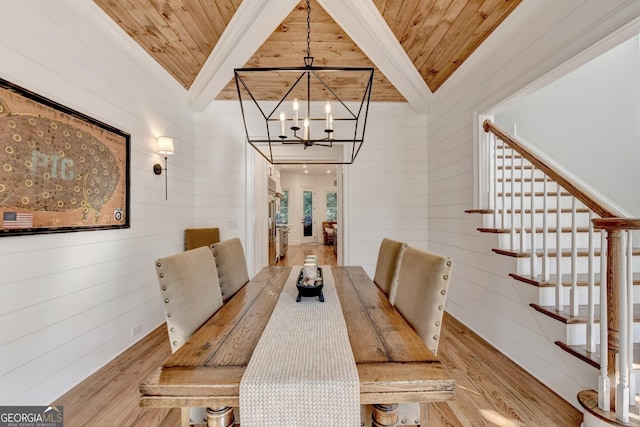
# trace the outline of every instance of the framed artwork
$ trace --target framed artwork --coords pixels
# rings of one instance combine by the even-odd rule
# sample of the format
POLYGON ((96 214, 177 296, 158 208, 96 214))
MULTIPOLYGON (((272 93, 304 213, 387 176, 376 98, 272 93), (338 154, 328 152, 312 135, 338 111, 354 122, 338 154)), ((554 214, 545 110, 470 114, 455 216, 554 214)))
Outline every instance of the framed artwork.
POLYGON ((0 236, 125 228, 130 228, 130 179, 129 175, 130 135, 124 132, 4 80, 0 79, 0 236))

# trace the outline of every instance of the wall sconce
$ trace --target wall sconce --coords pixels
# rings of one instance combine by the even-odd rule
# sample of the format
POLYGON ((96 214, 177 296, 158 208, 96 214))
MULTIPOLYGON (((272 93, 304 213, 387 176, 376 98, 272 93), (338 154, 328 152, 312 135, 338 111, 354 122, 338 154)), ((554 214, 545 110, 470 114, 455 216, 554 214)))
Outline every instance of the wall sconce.
MULTIPOLYGON (((164 169, 159 163, 153 164, 153 170, 156 175, 161 175, 163 170, 167 171, 167 159, 168 155, 172 155, 174 151, 173 139, 170 137, 162 136, 157 138, 157 153, 163 155, 165 164, 164 169)), ((168 189, 167 174, 165 171, 165 200, 168 200, 168 189)))

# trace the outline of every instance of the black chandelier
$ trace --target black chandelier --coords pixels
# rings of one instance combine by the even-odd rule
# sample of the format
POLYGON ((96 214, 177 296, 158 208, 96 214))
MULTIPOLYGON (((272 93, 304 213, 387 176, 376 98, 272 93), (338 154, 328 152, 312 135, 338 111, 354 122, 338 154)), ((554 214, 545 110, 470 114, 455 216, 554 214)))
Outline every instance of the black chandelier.
POLYGON ((271 164, 352 164, 363 144, 373 80, 374 69, 370 67, 314 67, 310 49, 311 36, 310 29, 310 1, 307 0, 307 49, 303 67, 239 68, 233 69, 248 143, 255 149, 271 164), (268 96, 254 96, 265 91, 274 92, 268 96), (312 147, 320 147, 316 150, 306 150, 312 147), (343 93, 344 101, 337 93, 343 93))

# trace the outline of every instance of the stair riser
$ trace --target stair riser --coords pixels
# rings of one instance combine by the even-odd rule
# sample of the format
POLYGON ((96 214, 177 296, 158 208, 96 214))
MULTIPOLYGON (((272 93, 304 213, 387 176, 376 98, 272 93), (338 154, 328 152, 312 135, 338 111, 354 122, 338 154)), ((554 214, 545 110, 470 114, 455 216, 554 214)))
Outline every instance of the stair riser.
MULTIPOLYGON (((511 209, 511 197, 505 197, 504 206, 502 198, 499 197, 497 201, 497 206, 500 211, 504 207, 506 209, 511 209)), ((563 196, 561 197, 560 206, 563 209, 570 209, 572 203, 570 197, 563 196)), ((548 198, 547 203, 547 209, 555 209, 557 205, 557 197, 553 196, 548 198)), ((537 196, 534 201, 534 205, 536 209, 543 209, 543 198, 537 196)), ((521 209, 521 202, 520 197, 514 197, 514 203, 515 209, 521 209)), ((525 209, 529 209, 531 205, 531 201, 530 197, 525 197, 524 201, 524 205, 525 209)))
MULTIPOLYGON (((567 328, 566 337, 567 341, 562 341, 570 345, 586 345, 587 325, 585 324, 566 324, 567 328)), ((640 342, 640 322, 634 322, 634 342, 640 342)), ((595 334, 596 344, 599 344, 599 338, 600 334, 599 331, 600 323, 596 323, 594 326, 596 330, 595 334)))
MULTIPOLYGON (((539 300, 538 304, 542 306, 555 306, 555 294, 556 290, 555 287, 543 287, 539 289, 539 300)), ((581 305, 588 305, 588 286, 578 286, 578 303, 581 305)), ((564 305, 568 305, 570 301, 570 295, 571 287, 565 285, 563 288, 564 305)), ((599 283, 596 283, 594 287, 594 304, 599 304, 600 300, 600 290, 599 283)), ((640 285, 634 285, 634 302, 640 303, 640 285)))
MULTIPOLYGON (((586 345, 587 326, 585 323, 577 324, 566 324, 542 313, 536 313, 540 315, 539 323, 545 332, 545 335, 552 341, 560 341, 570 345, 586 345)), ((634 342, 640 342, 640 322, 634 323, 634 342)), ((594 324, 595 331, 594 335, 597 344, 599 344, 599 323, 594 324)))
MULTIPOLYGON (((517 269, 516 273, 524 276, 531 275, 530 266, 530 260, 527 256, 522 258, 518 258, 517 263, 517 269)), ((578 257, 576 261, 576 268, 579 273, 588 272, 588 257, 578 257)), ((571 257, 562 257, 561 265, 563 274, 569 274, 571 271, 571 257)), ((549 274, 556 274, 556 257, 548 257, 548 268, 549 274)), ((537 257, 536 264, 536 275, 542 273, 542 257, 537 257)), ((599 257, 596 257, 594 264, 594 273, 600 273, 600 262, 599 257)), ((634 256, 634 264, 639 266, 640 258, 634 256)))
MULTIPOLYGON (((584 228, 588 227, 589 221, 589 213, 576 213, 576 228, 584 228)), ((572 226, 572 217, 570 213, 562 213, 560 217, 560 223, 563 228, 572 226)), ((557 215, 554 213, 547 213, 547 224, 549 228, 555 228, 557 223, 557 215)), ((534 221, 538 229, 542 227, 544 217, 542 213, 536 213, 534 217, 534 221)), ((504 228, 508 228, 511 227, 512 219, 510 212, 507 212, 504 217, 504 228)), ((513 222, 518 229, 521 224, 521 212, 516 212, 513 216, 513 222)), ((525 212, 524 219, 525 228, 531 228, 531 216, 530 212, 525 212)), ((488 220, 487 227, 493 227, 493 215, 486 215, 488 220)), ((496 228, 502 228, 502 218, 499 213, 496 228)))
MULTIPOLYGON (((511 169, 507 168, 506 170, 498 169, 497 174, 498 181, 500 182, 504 179, 510 182, 511 178, 511 169)), ((518 166, 513 172, 513 174, 516 180, 521 179, 521 170, 518 166)), ((543 178, 544 174, 539 170, 536 169, 534 172, 534 178, 543 178)), ((531 178, 531 169, 524 169, 524 175, 525 179, 531 178)))
MULTIPOLYGON (((507 250, 520 250, 520 234, 516 232, 515 243, 515 247, 511 248, 511 234, 505 233, 500 233, 498 239, 499 248, 507 250)), ((584 248, 588 248, 589 239, 588 232, 576 233, 576 243, 577 247, 584 248)), ((563 247, 571 247, 571 233, 562 233, 560 242, 563 247)), ((547 248, 552 249, 556 248, 556 233, 549 233, 547 239, 547 248)), ((543 244, 544 236, 540 233, 536 233, 535 240, 536 248, 540 250, 543 248, 543 244)), ((531 249, 531 236, 527 234, 525 239, 526 245, 525 251, 531 249)), ((594 238, 594 248, 598 249, 600 246, 600 238, 594 238)))
MULTIPOLYGON (((510 178, 505 181, 498 181, 497 192, 501 193, 505 191, 510 194, 512 187, 515 188, 515 192, 521 192, 522 185, 522 181, 519 179, 514 179, 513 187, 510 178)), ((534 181, 534 192, 544 192, 544 182, 540 181, 534 181)), ((558 185, 553 182, 547 182, 546 188, 548 192, 553 192, 557 191, 558 185)), ((525 181, 524 186, 525 192, 531 191, 531 185, 530 178, 525 172, 525 181)))

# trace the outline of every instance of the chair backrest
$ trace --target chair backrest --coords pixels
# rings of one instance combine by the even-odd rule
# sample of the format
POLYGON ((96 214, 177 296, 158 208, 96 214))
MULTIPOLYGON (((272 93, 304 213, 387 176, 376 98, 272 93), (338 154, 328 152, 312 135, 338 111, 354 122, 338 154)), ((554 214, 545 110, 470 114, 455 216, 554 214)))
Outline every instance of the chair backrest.
POLYGON ((409 246, 404 252, 401 262, 395 299, 395 307, 405 318, 433 353, 437 353, 439 338, 452 267, 452 262, 450 258, 440 255, 420 250, 409 246))
POLYGON ((219 228, 192 228, 190 229, 185 229, 185 250, 189 250, 204 246, 208 247, 212 244, 220 241, 219 228))
POLYGON ((175 352, 204 323, 223 305, 215 263, 211 250, 207 247, 202 247, 155 260, 155 266, 160 287, 172 351, 175 352))
POLYGON ((405 243, 383 237, 379 250, 374 278, 374 282, 387 296, 392 304, 394 304, 399 267, 403 253, 407 245, 405 243))
POLYGON ((224 302, 228 301, 239 289, 249 282, 249 278, 246 260, 241 242, 239 238, 233 238, 218 243, 212 244, 211 247, 215 261, 222 295, 224 302))

